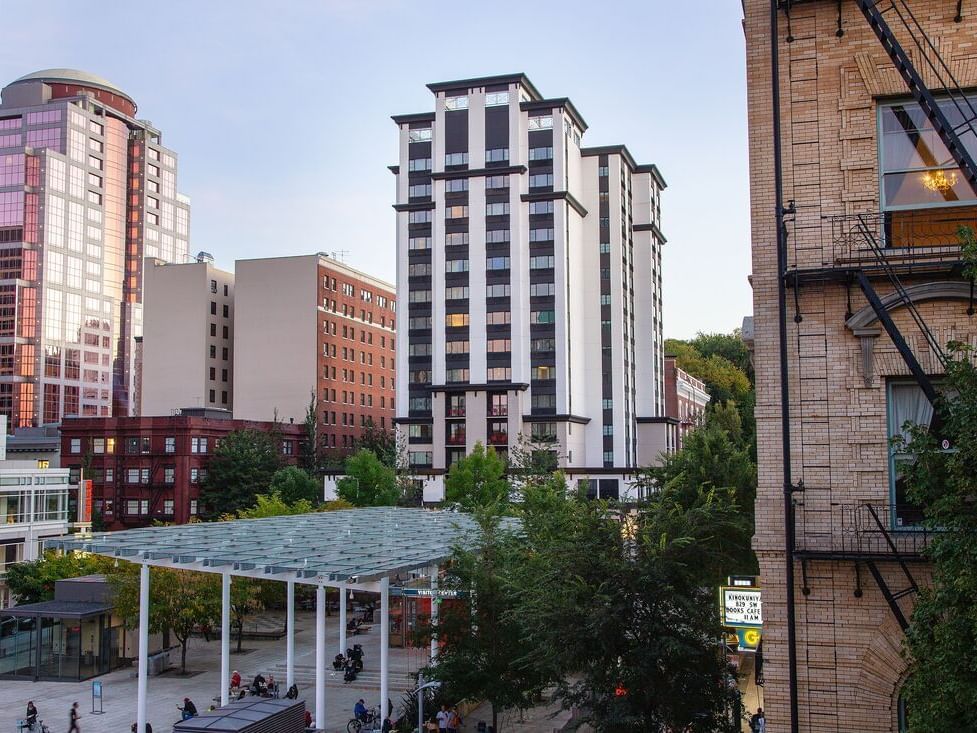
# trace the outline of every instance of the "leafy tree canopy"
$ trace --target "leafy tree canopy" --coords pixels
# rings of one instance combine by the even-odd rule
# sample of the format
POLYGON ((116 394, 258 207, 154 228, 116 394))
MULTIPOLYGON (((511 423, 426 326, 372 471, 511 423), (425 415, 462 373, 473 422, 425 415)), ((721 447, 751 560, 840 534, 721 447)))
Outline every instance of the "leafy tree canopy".
POLYGON ((943 423, 938 437, 917 426, 910 431, 911 443, 896 444, 895 449, 914 457, 902 462, 911 499, 924 508, 927 526, 941 531, 934 532, 927 553, 933 564, 932 586, 919 592, 907 636, 907 650, 911 664, 904 692, 908 705, 910 730, 914 733, 977 730, 977 667, 974 663, 974 649, 977 644, 977 615, 974 611, 977 583, 974 560, 977 556, 977 381, 972 349, 958 344, 949 345, 959 358, 947 366, 948 396, 938 407, 943 423), (953 447, 949 452, 942 450, 938 438, 948 439, 953 447))
POLYGON ((253 504, 257 495, 268 491, 273 476, 282 464, 280 449, 275 435, 257 430, 233 431, 223 438, 215 450, 208 466, 208 476, 201 488, 200 497, 207 517, 214 517, 226 513, 234 513, 253 504))
POLYGON ((285 503, 291 504, 301 500, 317 505, 322 499, 323 492, 321 479, 312 476, 302 469, 292 466, 286 466, 281 468, 272 476, 269 487, 270 493, 277 493, 285 503))
POLYGON ((496 453, 494 449, 486 449, 479 441, 474 447, 471 453, 454 463, 450 468, 445 479, 445 501, 459 504, 464 511, 470 512, 480 508, 484 509, 492 507, 501 508, 508 502, 510 489, 506 476, 506 464, 496 453))
POLYGON ((396 476, 394 469, 382 463, 372 451, 362 448, 346 460, 345 475, 337 484, 337 493, 340 498, 356 506, 391 506, 396 504, 399 495, 396 476))
POLYGON ((26 604, 52 600, 54 596, 55 580, 78 577, 93 574, 107 574, 113 570, 113 561, 105 557, 75 553, 59 554, 49 550, 36 560, 8 565, 6 582, 10 591, 20 604, 26 604))

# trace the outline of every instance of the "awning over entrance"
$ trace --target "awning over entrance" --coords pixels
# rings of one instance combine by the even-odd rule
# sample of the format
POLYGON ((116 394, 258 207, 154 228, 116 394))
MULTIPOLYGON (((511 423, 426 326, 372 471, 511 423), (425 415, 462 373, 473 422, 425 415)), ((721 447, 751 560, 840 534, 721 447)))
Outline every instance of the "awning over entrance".
POLYGON ((28 617, 37 617, 82 620, 105 614, 110 613, 114 607, 110 604, 91 602, 84 602, 52 600, 3 609, 2 615, 21 618, 28 617))
POLYGON ((46 541, 46 548, 85 551, 148 564, 279 580, 287 579, 314 585, 363 585, 406 571, 431 566, 448 557, 455 544, 468 544, 480 531, 472 518, 462 513, 393 507, 375 507, 258 519, 142 528, 110 533, 97 533, 87 538, 63 537, 46 541))

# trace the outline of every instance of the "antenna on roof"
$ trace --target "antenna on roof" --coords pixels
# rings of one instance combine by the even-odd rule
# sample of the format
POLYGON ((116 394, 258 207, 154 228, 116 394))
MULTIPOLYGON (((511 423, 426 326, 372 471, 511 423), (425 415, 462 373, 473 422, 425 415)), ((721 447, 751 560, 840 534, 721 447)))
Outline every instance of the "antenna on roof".
POLYGON ((337 250, 329 252, 329 256, 333 259, 337 260, 344 263, 345 261, 345 257, 351 252, 347 250, 337 250))

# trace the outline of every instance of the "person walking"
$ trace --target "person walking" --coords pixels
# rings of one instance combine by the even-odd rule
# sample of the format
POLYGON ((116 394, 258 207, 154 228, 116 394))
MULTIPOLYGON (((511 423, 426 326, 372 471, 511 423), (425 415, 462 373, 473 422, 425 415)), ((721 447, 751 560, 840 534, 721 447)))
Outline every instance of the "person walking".
MULTIPOLYGON (((147 721, 145 724, 145 733, 154 733, 151 724, 147 721)), ((137 729, 137 723, 133 722, 130 729, 131 733, 136 733, 137 729)))
POLYGON ((80 733, 79 721, 80 715, 78 710, 79 708, 79 704, 76 700, 72 706, 69 713, 69 719, 70 723, 68 733, 80 733))
POLYGON ((751 731, 754 733, 765 733, 765 716, 762 708, 758 708, 757 712, 751 717, 750 722, 751 731))

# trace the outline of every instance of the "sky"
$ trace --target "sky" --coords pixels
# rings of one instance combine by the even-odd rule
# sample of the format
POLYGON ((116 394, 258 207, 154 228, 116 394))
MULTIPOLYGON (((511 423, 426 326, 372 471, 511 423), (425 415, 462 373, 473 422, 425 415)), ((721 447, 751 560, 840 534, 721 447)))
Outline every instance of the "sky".
POLYGON ((390 115, 433 111, 429 82, 523 72, 546 97, 570 97, 589 125, 584 146, 625 143, 639 163, 657 163, 668 184, 662 200, 664 333, 669 338, 691 338, 698 332, 730 332, 751 312, 749 210, 744 43, 739 2, 654 0, 595 2, 539 0, 453 0, 170 0, 153 6, 128 0, 4 2, 0 55, 0 85, 40 68, 80 68, 110 80, 137 100, 140 118, 151 120, 179 157, 178 188, 192 199, 190 251, 210 251, 220 267, 231 270, 236 259, 341 251, 345 263, 393 282, 395 271, 394 177, 386 167, 398 161, 398 137, 390 115))

